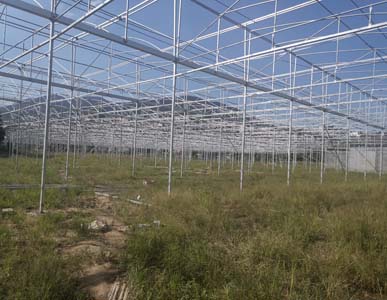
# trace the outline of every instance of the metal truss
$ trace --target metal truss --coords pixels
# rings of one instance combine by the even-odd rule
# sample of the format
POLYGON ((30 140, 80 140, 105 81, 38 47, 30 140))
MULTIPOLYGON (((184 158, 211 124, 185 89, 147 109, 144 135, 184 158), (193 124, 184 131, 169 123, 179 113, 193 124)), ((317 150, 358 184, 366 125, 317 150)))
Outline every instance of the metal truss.
POLYGON ((379 149, 379 176, 383 173, 383 155, 386 105, 387 53, 387 1, 342 1, 339 5, 333 0, 256 1, 242 0, 175 0, 171 1, 151 0, 49 0, 0 0, 0 87, 0 114, 5 124, 10 151, 17 158, 23 147, 43 156, 40 207, 42 212, 44 201, 46 157, 49 150, 66 152, 66 179, 69 173, 70 159, 75 164, 78 153, 90 151, 115 154, 120 162, 122 155, 131 155, 133 162, 132 171, 134 176, 137 153, 154 158, 156 164, 160 156, 168 160, 168 193, 172 190, 173 161, 177 157, 181 159, 180 176, 184 173, 184 161, 195 155, 199 158, 217 162, 219 174, 223 162, 239 163, 241 191, 245 172, 249 172, 257 159, 273 167, 283 164, 287 169, 287 180, 290 185, 293 167, 301 160, 306 166, 319 161, 322 183, 327 153, 334 153, 348 177, 348 154, 351 147, 365 148, 364 162, 368 162, 367 149, 379 149))

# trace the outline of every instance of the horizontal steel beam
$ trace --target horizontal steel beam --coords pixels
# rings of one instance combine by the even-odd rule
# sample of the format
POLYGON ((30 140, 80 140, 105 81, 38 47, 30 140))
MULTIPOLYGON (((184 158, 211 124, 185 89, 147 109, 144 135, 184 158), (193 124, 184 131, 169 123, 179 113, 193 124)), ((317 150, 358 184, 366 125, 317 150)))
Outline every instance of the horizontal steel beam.
MULTIPOLYGON (((138 102, 138 99, 136 98, 129 97, 101 91, 96 91, 86 88, 78 87, 65 84, 62 83, 52 82, 52 86, 55 87, 64 89, 69 90, 74 89, 72 90, 77 91, 85 93, 91 93, 96 95, 118 99, 128 101, 134 102, 138 102)), ((12 73, 9 73, 0 71, 0 77, 2 77, 14 79, 29 82, 38 84, 42 85, 46 85, 48 81, 35 78, 25 76, 12 73)))
MULTIPOLYGON (((76 29, 133 49, 153 55, 171 62, 175 62, 186 67, 209 74, 213 76, 245 86, 249 88, 269 93, 278 97, 318 110, 334 115, 352 120, 352 121, 378 129, 385 130, 382 126, 370 123, 364 120, 348 116, 337 111, 322 107, 316 107, 310 103, 284 93, 274 91, 269 88, 262 86, 256 84, 226 73, 213 69, 213 65, 202 65, 184 58, 180 58, 176 57, 172 54, 168 53, 138 42, 134 40, 126 39, 117 35, 98 28, 89 24, 79 23, 73 27, 76 29)), ((60 23, 67 26, 74 23, 73 19, 55 14, 48 10, 36 6, 20 0, 0 0, 1 3, 34 15, 60 23)), ((381 22, 383 23, 373 24, 365 28, 352 29, 345 32, 341 32, 296 43, 294 43, 294 47, 302 45, 313 44, 319 42, 330 40, 340 37, 352 36, 359 31, 363 32, 387 26, 387 22, 381 22)), ((236 62, 243 59, 255 57, 263 54, 261 53, 254 53, 247 57, 241 57, 233 60, 236 62)), ((267 50, 263 53, 268 54, 289 46, 284 46, 267 50)), ((222 65, 228 62, 223 61, 218 65, 222 65)))
POLYGON ((12 102, 17 103, 22 102, 22 101, 15 99, 8 98, 2 97, 0 97, 0 101, 12 102))

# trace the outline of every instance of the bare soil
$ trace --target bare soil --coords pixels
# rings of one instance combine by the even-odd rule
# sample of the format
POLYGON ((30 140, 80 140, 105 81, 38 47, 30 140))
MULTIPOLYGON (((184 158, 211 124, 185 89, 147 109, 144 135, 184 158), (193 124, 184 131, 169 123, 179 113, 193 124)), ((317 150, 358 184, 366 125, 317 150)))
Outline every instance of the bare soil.
MULTIPOLYGON (((110 193, 104 192, 96 192, 94 198, 83 199, 87 204, 86 212, 93 216, 96 224, 103 224, 103 228, 88 228, 92 233, 91 238, 70 244, 63 243, 63 247, 59 250, 65 255, 80 256, 85 258, 82 264, 81 278, 82 288, 90 294, 91 299, 96 300, 129 300, 130 291, 116 263, 123 248, 126 242, 128 232, 128 228, 114 213, 114 206, 113 197, 110 193)), ((63 211, 70 212, 78 211, 78 208, 69 208, 63 211)), ((81 211, 85 212, 84 207, 81 211)))

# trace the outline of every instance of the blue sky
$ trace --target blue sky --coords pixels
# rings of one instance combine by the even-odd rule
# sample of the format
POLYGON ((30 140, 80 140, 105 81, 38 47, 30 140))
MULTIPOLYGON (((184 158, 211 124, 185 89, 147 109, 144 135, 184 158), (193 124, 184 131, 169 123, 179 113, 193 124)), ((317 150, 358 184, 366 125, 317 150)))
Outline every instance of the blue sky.
MULTIPOLYGON (((130 16, 131 20, 157 30, 167 35, 172 36, 173 27, 172 0, 160 0, 141 11, 130 16)), ((188 40, 194 38, 208 26, 216 17, 190 0, 183 0, 181 41, 188 40)), ((325 35, 335 33, 337 29, 337 22, 329 20, 302 27, 284 31, 276 36, 276 43, 290 43, 294 40, 307 38, 325 26, 328 26, 317 35, 325 35)), ((320 4, 314 4, 289 14, 284 14, 278 17, 278 25, 324 17, 331 15, 320 4)), ((234 13, 227 15, 237 22, 241 22, 271 13, 274 8, 274 1, 241 11, 242 15, 234 13)), ((88 63, 94 62, 95 66, 106 68, 108 61, 107 57, 102 56, 96 60, 96 56, 88 51, 79 49, 76 60, 88 63)), ((342 1, 324 0, 320 3, 334 13, 352 9, 356 6, 348 0, 342 1)), ((135 39, 149 42, 161 48, 171 45, 171 40, 163 37, 159 42, 129 28, 129 37, 135 39)), ((33 23, 39 26, 47 24, 47 21, 10 8, 10 15, 33 23)), ((220 45, 225 46, 242 40, 243 32, 240 28, 221 37, 220 45)), ((28 35, 22 30, 8 28, 6 39, 8 44, 14 44, 28 35)), ((340 40, 340 49, 366 48, 363 42, 357 38, 340 40)), ((363 16, 345 18, 345 22, 351 29, 369 24, 367 18, 363 16)), ((364 36, 372 47, 387 47, 386 39, 379 34, 364 36)), ((226 0, 218 2, 214 0, 200 1, 205 4, 220 12, 224 11, 226 7, 231 5, 234 1, 226 0)), ((221 55, 227 58, 237 57, 243 55, 243 48, 240 44, 221 51, 221 55)), ((316 51, 334 51, 336 46, 335 40, 299 52, 300 54, 316 51)), ((123 11, 126 5, 126 0, 116 0, 105 9, 112 14, 117 14, 123 11)), ((307 56, 308 59, 317 64, 330 63, 334 60, 334 54, 329 55, 307 56)), ((278 0, 278 11, 306 2, 308 0, 278 0)), ((276 73, 287 73, 289 68, 288 57, 284 56, 276 65, 276 73)), ((273 19, 271 18, 249 27, 263 33, 272 30, 263 28, 272 25, 273 19)), ((252 44, 252 51, 255 52, 270 48, 269 44, 257 39, 252 44)), ((341 53, 339 59, 345 61, 349 61, 361 57, 364 53, 341 53)), ((253 68, 261 68, 269 63, 272 57, 250 63, 253 68)), ((114 71, 121 74, 134 71, 134 65, 130 64, 114 71)), ((213 49, 215 45, 216 39, 212 38, 199 43, 202 46, 213 49)), ((56 53, 56 57, 70 58, 70 48, 68 47, 56 53)), ((124 36, 123 28, 113 25, 107 29, 113 33, 124 36)), ((58 70, 64 71, 59 64, 68 69, 70 64, 57 60, 53 66, 58 70)), ((66 15, 73 18, 85 13, 75 8, 66 15)), ((256 0, 241 0, 236 7, 241 7, 256 3, 256 0)), ((374 13, 387 11, 387 4, 382 5, 374 8, 374 13)), ((150 71, 142 74, 143 79, 161 75, 150 71)), ((359 6, 377 2, 368 0, 354 0, 359 6)), ((375 22, 385 21, 385 15, 376 15, 372 18, 375 22)), ((96 24, 103 21, 98 15, 87 20, 96 24)), ((49 9, 50 5, 49 0, 35 0, 40 2, 44 8, 49 9)), ((18 54, 21 50, 14 50, 7 53, 6 58, 11 58, 18 54)), ((120 46, 113 45, 114 52, 131 50, 120 46)), ((59 5, 58 13, 62 12, 69 6, 63 2, 59 5)), ((95 77, 95 79, 106 80, 108 76, 104 73, 95 77)), ((216 22, 205 32, 209 33, 216 31, 216 22)), ((222 20, 222 29, 233 25, 227 21, 222 20)), ((102 47, 109 47, 107 41, 96 41, 102 47)), ((309 79, 300 77, 297 84, 306 83, 309 79)), ((85 70, 85 66, 78 65, 77 70, 78 74, 85 70)), ((131 0, 130 4, 131 8, 142 1, 131 0)), ((45 66, 47 60, 42 60, 38 65, 45 66)), ((370 68, 367 66, 363 68, 365 73, 370 72, 370 68)), ((3 40, 3 25, 1 25, 1 33, 0 40, 3 40)), ((41 37, 35 39, 35 43, 46 39, 41 37)), ((298 70, 304 69, 304 64, 299 63, 298 70)), ((95 41, 95 37, 88 37, 87 41, 95 41)), ((270 74, 271 66, 263 70, 270 74)), ((151 57, 146 61, 155 62, 155 58, 151 57)), ((27 40, 25 47, 29 47, 31 41, 27 40)), ((192 89, 201 85, 192 83, 192 89)), ((183 56, 193 55, 184 51, 183 56)), ((179 87, 183 87, 183 82, 179 80, 179 87)), ((64 0, 69 3, 74 3, 74 0, 64 0)), ((70 34, 79 34, 74 29, 70 34)), ((30 3, 36 3, 32 0, 25 0, 30 3)), ((376 67, 382 70, 383 64, 376 67)), ((346 30, 343 24, 340 30, 346 30)), ((118 60, 113 60, 113 64, 118 63, 118 60)), ((64 28, 58 24, 57 29, 64 28)), ((47 46, 42 50, 47 52, 47 46)), ((122 84, 118 80, 115 84, 122 84)), ((348 78, 354 75, 347 74, 348 78)), ((141 88, 146 89, 146 84, 141 88)))

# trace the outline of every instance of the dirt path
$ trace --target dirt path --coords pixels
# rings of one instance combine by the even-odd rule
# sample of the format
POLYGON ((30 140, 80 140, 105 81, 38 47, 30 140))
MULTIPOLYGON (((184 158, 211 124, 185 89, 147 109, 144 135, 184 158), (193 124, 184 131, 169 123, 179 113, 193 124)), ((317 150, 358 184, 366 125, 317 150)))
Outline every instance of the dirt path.
POLYGON ((128 229, 118 218, 114 213, 113 194, 105 192, 95 192, 95 197, 89 200, 89 206, 86 210, 78 209, 81 211, 86 211, 92 215, 94 219, 90 224, 87 224, 88 229, 91 233, 90 238, 66 246, 61 249, 64 255, 71 255, 84 257, 82 265, 81 277, 82 287, 89 293, 93 300, 129 300, 131 293, 116 263, 118 261, 126 242, 128 229))

